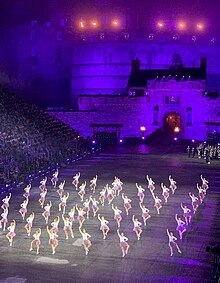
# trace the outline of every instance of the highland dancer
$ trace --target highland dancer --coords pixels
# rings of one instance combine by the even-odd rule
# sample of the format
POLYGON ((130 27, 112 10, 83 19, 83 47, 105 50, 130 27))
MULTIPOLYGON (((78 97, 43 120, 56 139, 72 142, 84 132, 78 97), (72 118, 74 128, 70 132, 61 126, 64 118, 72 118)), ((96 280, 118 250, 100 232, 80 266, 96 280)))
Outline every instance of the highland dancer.
POLYGON ((98 206, 99 202, 94 198, 93 199, 91 195, 90 198, 90 199, 92 203, 93 216, 95 217, 97 212, 98 212, 99 208, 98 206))
POLYGON ((58 181, 58 178, 59 170, 57 169, 52 176, 52 177, 51 181, 53 186, 54 186, 55 189, 56 187, 56 185, 58 181))
POLYGON ((65 195, 64 195, 60 198, 61 202, 59 204, 59 210, 60 212, 62 208, 63 209, 62 213, 65 214, 66 204, 67 201, 69 197, 69 192, 65 195))
POLYGON ((81 230, 81 227, 79 227, 79 231, 82 236, 83 240, 83 245, 87 256, 89 252, 89 249, 91 246, 92 245, 90 240, 89 240, 91 237, 91 235, 87 233, 85 229, 81 230))
POLYGON ((80 189, 78 193, 78 194, 80 197, 81 201, 83 201, 85 193, 86 183, 86 181, 80 185, 79 189, 80 189))
POLYGON ((198 185, 198 184, 197 182, 197 187, 199 194, 200 203, 202 204, 206 194, 206 190, 202 188, 202 187, 198 185))
POLYGON ((91 199, 89 198, 88 200, 87 198, 83 204, 84 208, 82 209, 86 212, 87 218, 88 220, 89 216, 90 208, 90 203, 91 199))
POLYGON ((122 194, 122 198, 124 202, 124 206, 127 216, 128 214, 130 209, 132 208, 131 203, 131 199, 129 199, 126 195, 125 196, 123 192, 122 194))
POLYGON ((90 181, 90 185, 89 186, 91 189, 93 193, 95 193, 97 182, 98 176, 97 175, 91 180, 90 181))
POLYGON ((58 238, 57 240, 58 236, 57 233, 53 230, 49 230, 48 226, 47 225, 47 230, 49 237, 49 243, 51 246, 52 250, 52 254, 55 254, 56 249, 58 246, 58 238))
POLYGON ((7 230, 6 229, 6 226, 8 222, 8 217, 7 219, 8 215, 8 209, 6 206, 3 210, 3 213, 1 215, 2 218, 0 222, 0 228, 2 228, 2 223, 3 225, 3 231, 7 230))
POLYGON ((152 178, 147 175, 146 174, 146 178, 148 182, 148 188, 150 191, 152 195, 155 189, 155 185, 154 187, 155 183, 152 179, 152 178))
POLYGON ((78 204, 76 204, 76 209, 78 213, 77 219, 79 224, 79 228, 81 228, 85 220, 85 219, 84 215, 87 213, 82 209, 84 208, 80 208, 79 209, 78 204))
POLYGON ((79 180, 80 176, 80 172, 78 172, 74 177, 73 175, 73 179, 72 183, 77 191, 78 189, 79 180))
POLYGON ((167 187, 162 183, 161 182, 161 187, 163 191, 162 194, 162 195, 164 198, 166 204, 169 197, 169 188, 167 187))
POLYGON ((27 219, 26 218, 27 224, 25 226, 26 231, 28 235, 29 236, 30 236, 33 223, 33 222, 35 215, 33 211, 27 219))
POLYGON ((135 214, 134 216, 133 214, 132 219, 134 226, 133 230, 136 234, 139 241, 140 240, 141 232, 142 234, 142 229, 141 227, 142 223, 137 220, 139 219, 135 217, 135 214))
POLYGON ((175 219, 177 223, 177 227, 176 229, 179 233, 180 240, 182 240, 182 235, 186 230, 185 226, 183 225, 187 224, 183 221, 182 221, 180 217, 178 217, 177 213, 175 216, 175 219))
POLYGON ((138 192, 137 196, 139 197, 140 203, 144 203, 143 202, 145 196, 144 193, 145 189, 143 188, 141 187, 143 186, 139 186, 136 182, 136 186, 138 190, 138 192))
POLYGON ((101 223, 100 230, 102 231, 103 235, 103 239, 106 239, 108 233, 110 229, 108 225, 106 224, 110 223, 103 217, 105 216, 100 216, 100 214, 98 214, 98 218, 101 223))
POLYGON ((209 183, 201 174, 200 176, 202 183, 202 188, 207 191, 208 187, 209 187, 208 184, 209 183))
POLYGON ((100 193, 99 200, 103 207, 104 205, 104 204, 106 197, 106 193, 107 187, 106 186, 100 191, 99 195, 100 193))
POLYGON ((170 250, 170 256, 173 256, 173 246, 175 246, 180 254, 181 252, 181 251, 179 247, 175 241, 178 239, 172 234, 174 233, 170 232, 167 228, 166 232, 167 230, 167 234, 169 239, 169 245, 168 243, 170 250))
POLYGON ((109 188, 108 183, 106 186, 107 190, 107 194, 108 204, 110 205, 115 197, 115 195, 114 191, 110 186, 109 188))
POLYGON ((19 213, 21 214, 23 221, 27 212, 27 207, 29 200, 27 197, 20 206, 21 206, 21 210, 20 208, 19 213))
POLYGON ((64 222, 64 227, 63 229, 65 233, 66 239, 67 241, 68 237, 69 232, 71 236, 73 239, 74 237, 74 236, 72 228, 72 222, 68 216, 66 216, 62 215, 62 218, 64 222))
POLYGON ((198 199, 195 195, 190 192, 189 195, 191 199, 192 209, 193 207, 193 213, 195 214, 197 209, 199 205, 198 204, 198 199))
POLYGON ((47 190, 45 187, 45 190, 44 188, 40 194, 40 197, 38 201, 40 204, 41 208, 43 208, 45 200, 46 194, 47 194, 47 190))
POLYGON ((60 198, 61 198, 64 191, 65 180, 59 184, 57 192, 58 193, 60 198))
POLYGON ((123 232, 121 232, 120 234, 119 229, 117 229, 117 233, 120 241, 120 245, 122 252, 122 257, 124 257, 128 252, 129 248, 129 244, 127 243, 128 239, 129 238, 125 237, 123 232))
POLYGON ((5 208, 9 208, 9 202, 11 198, 11 197, 12 196, 10 192, 9 196, 7 196, 3 199, 2 200, 3 203, 1 207, 4 211, 5 208))
POLYGON ((46 188, 47 176, 45 176, 41 182, 40 180, 40 184, 39 189, 42 191, 44 191, 46 188))
POLYGON ((44 208, 44 212, 42 214, 46 222, 46 224, 48 224, 48 220, 50 215, 50 210, 52 206, 52 202, 50 200, 49 204, 48 202, 44 208))
POLYGON ((16 224, 16 220, 15 222, 14 218, 10 225, 7 229, 9 231, 6 235, 6 237, 8 240, 10 244, 10 246, 12 246, 13 240, 13 239, 16 235, 15 230, 16 224))
POLYGON ((50 228, 50 230, 55 232, 58 233, 58 228, 60 220, 60 218, 58 215, 53 221, 51 224, 52 228, 50 228))
POLYGON ((33 249, 33 245, 35 245, 37 250, 37 255, 39 254, 40 244, 41 244, 40 240, 41 232, 41 228, 39 228, 33 235, 34 240, 32 240, 30 247, 29 251, 30 250, 31 252, 33 249))
POLYGON ((149 209, 146 208, 145 205, 144 205, 141 203, 139 203, 139 205, 142 211, 142 217, 144 222, 144 226, 146 226, 146 222, 150 217, 151 219, 151 215, 149 213, 149 209))
POLYGON ((156 208, 158 216, 160 213, 160 209, 162 208, 161 201, 162 203, 161 199, 158 198, 160 197, 153 195, 155 194, 152 194, 155 202, 154 207, 156 208))
POLYGON ((176 181, 170 176, 172 175, 169 175, 170 186, 169 187, 171 190, 173 195, 174 194, 177 188, 176 183, 176 181))
POLYGON ((115 175, 115 178, 112 184, 113 187, 112 188, 115 193, 115 197, 117 195, 118 197, 119 195, 123 188, 122 189, 123 182, 121 182, 121 180, 117 177, 115 175))
POLYGON ((120 223, 122 220, 122 216, 121 215, 122 211, 117 208, 119 207, 115 206, 113 205, 115 204, 112 204, 112 208, 114 212, 114 219, 116 220, 118 228, 120 228, 120 223))
POLYGON ((191 219, 192 217, 190 213, 191 213, 191 211, 185 204, 184 206, 181 202, 181 207, 183 211, 183 216, 185 220, 186 225, 189 225, 191 223, 191 219))
POLYGON ((73 222, 75 221, 75 206, 73 206, 68 214, 72 223, 73 222))
POLYGON ((23 197, 28 198, 29 198, 30 194, 31 184, 27 185, 24 189, 24 192, 23 197))

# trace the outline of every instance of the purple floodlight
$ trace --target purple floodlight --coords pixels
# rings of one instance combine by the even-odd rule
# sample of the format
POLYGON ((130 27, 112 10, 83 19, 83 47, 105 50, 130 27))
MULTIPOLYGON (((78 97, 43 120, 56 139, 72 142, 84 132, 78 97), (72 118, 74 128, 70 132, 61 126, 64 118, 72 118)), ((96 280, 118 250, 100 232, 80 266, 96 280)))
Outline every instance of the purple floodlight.
POLYGON ((195 141, 193 138, 192 140, 193 144, 195 141))
POLYGON ((92 144, 95 144, 97 142, 94 140, 93 139, 92 144))
POLYGON ((121 139, 120 138, 119 143, 123 143, 123 140, 121 139))
POLYGON ((178 140, 177 137, 174 137, 174 141, 177 141, 178 140))

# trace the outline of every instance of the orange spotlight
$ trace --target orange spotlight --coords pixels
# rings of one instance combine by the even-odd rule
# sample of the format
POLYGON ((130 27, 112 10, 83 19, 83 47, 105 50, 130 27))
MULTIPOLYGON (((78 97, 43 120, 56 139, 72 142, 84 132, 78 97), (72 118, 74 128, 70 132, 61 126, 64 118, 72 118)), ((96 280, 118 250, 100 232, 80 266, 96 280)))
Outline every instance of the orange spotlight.
POLYGON ((178 126, 174 128, 174 132, 177 133, 181 132, 180 131, 180 128, 178 126))
POLYGON ((85 26, 84 22, 82 21, 79 22, 79 27, 83 29, 85 26))
POLYGON ((97 27, 98 24, 97 21, 92 21, 91 24, 93 27, 97 27))
POLYGON ((180 22, 178 23, 178 27, 181 31, 182 30, 186 29, 186 23, 184 22, 180 22))
POLYGON ((112 20, 112 25, 116 27, 119 25, 119 21, 117 19, 113 19, 115 20, 112 20))
POLYGON ((159 28, 163 28, 164 27, 164 23, 162 21, 158 21, 160 22, 157 22, 157 27, 159 28))
POLYGON ((203 30, 204 29, 204 25, 201 23, 197 23, 196 27, 198 31, 199 30, 203 30))

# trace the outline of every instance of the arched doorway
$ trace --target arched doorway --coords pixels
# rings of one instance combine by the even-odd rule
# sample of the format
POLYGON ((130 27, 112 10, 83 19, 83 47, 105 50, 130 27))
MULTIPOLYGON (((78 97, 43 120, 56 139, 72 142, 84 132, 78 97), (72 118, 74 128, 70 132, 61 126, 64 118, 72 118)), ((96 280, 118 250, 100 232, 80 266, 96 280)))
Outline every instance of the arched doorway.
POLYGON ((164 123, 164 129, 169 132, 172 133, 176 133, 174 132, 179 133, 181 130, 181 119, 179 114, 175 112, 171 112, 169 113, 165 116, 164 123))

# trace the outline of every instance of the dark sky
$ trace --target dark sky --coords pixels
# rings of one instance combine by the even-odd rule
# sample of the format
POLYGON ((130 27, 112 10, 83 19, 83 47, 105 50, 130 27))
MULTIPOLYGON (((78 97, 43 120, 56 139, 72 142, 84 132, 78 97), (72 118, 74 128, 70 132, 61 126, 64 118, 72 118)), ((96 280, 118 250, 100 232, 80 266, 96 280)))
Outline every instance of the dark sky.
POLYGON ((73 18, 82 16, 92 17, 92 15, 98 16, 119 14, 123 15, 127 14, 134 18, 134 19, 138 17, 140 23, 142 24, 146 22, 146 25, 150 25, 154 21, 161 18, 170 22, 180 19, 185 19, 190 23, 201 20, 208 26, 210 31, 220 32, 220 0, 135 0, 55 0, 1 0, 0 19, 1 25, 9 25, 13 23, 21 23, 30 22, 31 19, 35 18, 40 22, 45 22, 57 15, 68 14, 72 16, 73 18))

